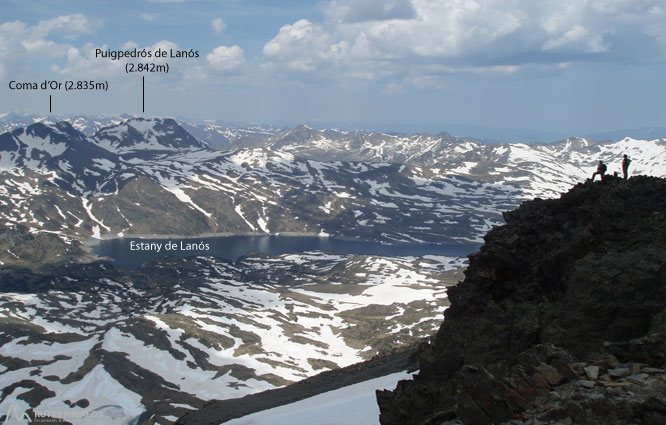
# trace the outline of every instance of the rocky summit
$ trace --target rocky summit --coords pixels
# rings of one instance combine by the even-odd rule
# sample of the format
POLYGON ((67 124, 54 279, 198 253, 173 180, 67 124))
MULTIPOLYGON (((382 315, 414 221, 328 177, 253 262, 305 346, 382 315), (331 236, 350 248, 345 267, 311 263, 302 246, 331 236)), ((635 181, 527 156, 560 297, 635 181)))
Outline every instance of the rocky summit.
POLYGON ((529 201, 505 215, 506 224, 487 233, 482 249, 471 257, 464 281, 449 289, 450 309, 432 343, 420 354, 420 372, 412 381, 401 381, 394 391, 377 391, 382 425, 492 424, 497 423, 526 424, 666 424, 666 381, 665 366, 666 335, 666 179, 639 176, 626 180, 610 177, 601 182, 580 183, 558 199, 529 201))

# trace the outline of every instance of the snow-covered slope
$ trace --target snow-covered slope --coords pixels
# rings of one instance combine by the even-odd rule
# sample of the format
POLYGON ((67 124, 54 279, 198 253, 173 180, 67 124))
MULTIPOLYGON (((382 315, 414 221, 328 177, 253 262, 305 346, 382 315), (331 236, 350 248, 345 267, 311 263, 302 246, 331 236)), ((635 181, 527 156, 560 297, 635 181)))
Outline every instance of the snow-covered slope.
POLYGON ((335 236, 395 243, 478 243, 487 230, 501 222, 501 211, 512 209, 526 198, 555 196, 592 175, 599 158, 610 164, 609 172, 617 172, 622 154, 632 157, 631 174, 666 175, 666 144, 663 140, 643 141, 627 139, 614 143, 600 143, 574 138, 553 144, 521 144, 487 145, 442 135, 393 136, 377 133, 350 133, 297 128, 271 139, 265 147, 215 152, 191 136, 172 119, 131 119, 86 136, 65 122, 54 124, 38 123, 0 135, 0 190, 4 196, 0 203, 0 225, 8 235, 0 245, 0 262, 27 265, 31 258, 8 240, 51 237, 52 250, 62 257, 76 250, 75 239, 136 234, 271 233, 300 233, 335 236))
POLYGON ((18 128, 29 126, 36 123, 50 124, 54 124, 58 122, 67 122, 74 128, 87 136, 91 136, 101 129, 110 126, 117 125, 128 119, 135 118, 134 116, 128 114, 114 115, 74 116, 55 114, 44 115, 21 113, 8 113, 0 116, 0 133, 10 132, 18 128))
POLYGON ((138 118, 125 121, 121 124, 103 128, 93 135, 93 142, 99 146, 111 152, 123 154, 142 151, 181 151, 205 149, 206 145, 193 137, 172 119, 144 119, 138 118))
MULTIPOLYGON (((521 198, 521 188, 500 183, 477 182, 444 173, 440 168, 385 163, 325 162, 297 158, 291 153, 264 148, 244 149, 228 152, 210 150, 190 136, 172 120, 149 120, 133 119, 116 126, 102 129, 92 137, 87 137, 66 123, 33 125, 0 135, 0 178, 4 199, 0 201, 0 221, 5 232, 24 235, 51 235, 67 241, 94 236, 139 234, 268 233, 301 233, 337 236, 395 243, 476 243, 492 225, 501 222, 501 211, 513 208, 521 198)), ((0 262, 15 263, 30 261, 18 246, 8 245, 0 253, 0 262)))
POLYGON ((287 384, 329 369, 344 366, 366 359, 385 349, 416 341, 434 331, 447 304, 446 287, 457 279, 462 264, 457 258, 437 257, 406 259, 324 254, 316 252, 275 257, 251 256, 235 263, 208 258, 166 259, 130 273, 99 264, 51 269, 49 273, 0 275, 0 351, 1 413, 14 406, 22 412, 32 407, 35 411, 68 412, 76 419, 73 424, 89 424, 85 417, 109 405, 120 421, 103 423, 121 423, 144 414, 165 425, 187 411, 201 407, 206 400, 233 398, 287 384))
POLYGON ((403 372, 388 375, 345 387, 289 404, 259 412, 240 418, 225 422, 224 425, 361 425, 378 425, 379 409, 376 403, 375 390, 394 389, 398 381, 412 378, 409 373, 403 372))
POLYGON ((631 173, 666 176, 666 143, 663 139, 647 140, 637 140, 626 138, 617 142, 598 143, 587 139, 573 138, 550 144, 525 144, 521 143, 487 144, 442 133, 435 135, 393 135, 381 133, 345 132, 334 130, 318 131, 304 125, 271 138, 270 146, 276 150, 293 153, 296 157, 318 160, 332 159, 346 161, 381 162, 396 162, 438 168, 443 174, 464 176, 474 180, 510 185, 520 187, 524 198, 543 197, 555 197, 575 184, 591 176, 599 159, 612 164, 608 172, 621 172, 620 166, 622 155, 627 154, 634 159, 631 168, 631 173))

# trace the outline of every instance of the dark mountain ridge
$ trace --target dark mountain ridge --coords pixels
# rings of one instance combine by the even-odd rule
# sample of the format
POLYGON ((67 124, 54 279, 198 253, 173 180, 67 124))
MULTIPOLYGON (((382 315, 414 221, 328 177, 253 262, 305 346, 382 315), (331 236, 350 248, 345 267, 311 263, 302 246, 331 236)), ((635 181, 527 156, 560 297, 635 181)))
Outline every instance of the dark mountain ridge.
POLYGON ((489 232, 480 251, 472 256, 463 282, 447 291, 452 305, 445 311, 445 319, 432 343, 420 356, 420 373, 411 381, 401 381, 394 391, 380 391, 377 395, 382 425, 439 424, 490 424, 534 418, 550 423, 666 423, 666 384, 663 379, 666 305, 666 179, 637 176, 626 181, 615 178, 579 184, 559 199, 528 201, 515 210, 504 214, 506 224, 489 232), (639 384, 620 380, 629 375, 616 372, 624 366, 639 384), (653 370, 662 377, 651 379, 653 370))

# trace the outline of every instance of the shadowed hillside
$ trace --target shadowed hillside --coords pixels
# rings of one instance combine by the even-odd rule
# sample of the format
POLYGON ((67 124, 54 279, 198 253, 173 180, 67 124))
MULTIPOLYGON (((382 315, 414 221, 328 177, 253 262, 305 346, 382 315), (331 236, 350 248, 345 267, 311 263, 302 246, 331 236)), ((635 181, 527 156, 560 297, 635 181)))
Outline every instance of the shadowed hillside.
POLYGON ((401 381, 395 390, 377 393, 382 425, 523 423, 529 419, 551 423, 666 423, 666 386, 663 367, 666 348, 666 180, 639 176, 627 181, 611 178, 603 182, 579 184, 559 199, 530 201, 504 216, 507 224, 489 232, 479 253, 472 255, 464 282, 448 290, 451 305, 432 345, 420 355, 420 374, 412 381, 401 381))

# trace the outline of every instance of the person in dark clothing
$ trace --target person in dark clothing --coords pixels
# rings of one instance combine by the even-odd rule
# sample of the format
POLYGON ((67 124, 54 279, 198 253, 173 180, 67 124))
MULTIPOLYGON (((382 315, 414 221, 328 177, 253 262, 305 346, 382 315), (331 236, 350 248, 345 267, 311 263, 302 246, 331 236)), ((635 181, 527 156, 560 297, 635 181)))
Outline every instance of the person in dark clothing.
POLYGON ((593 182, 596 175, 600 175, 601 180, 605 179, 604 178, 605 173, 607 169, 607 166, 600 160, 595 173, 594 172, 591 179, 593 182))
POLYGON ((623 176, 625 180, 628 178, 628 168, 631 162, 631 161, 626 154, 623 155, 622 166, 623 176))

